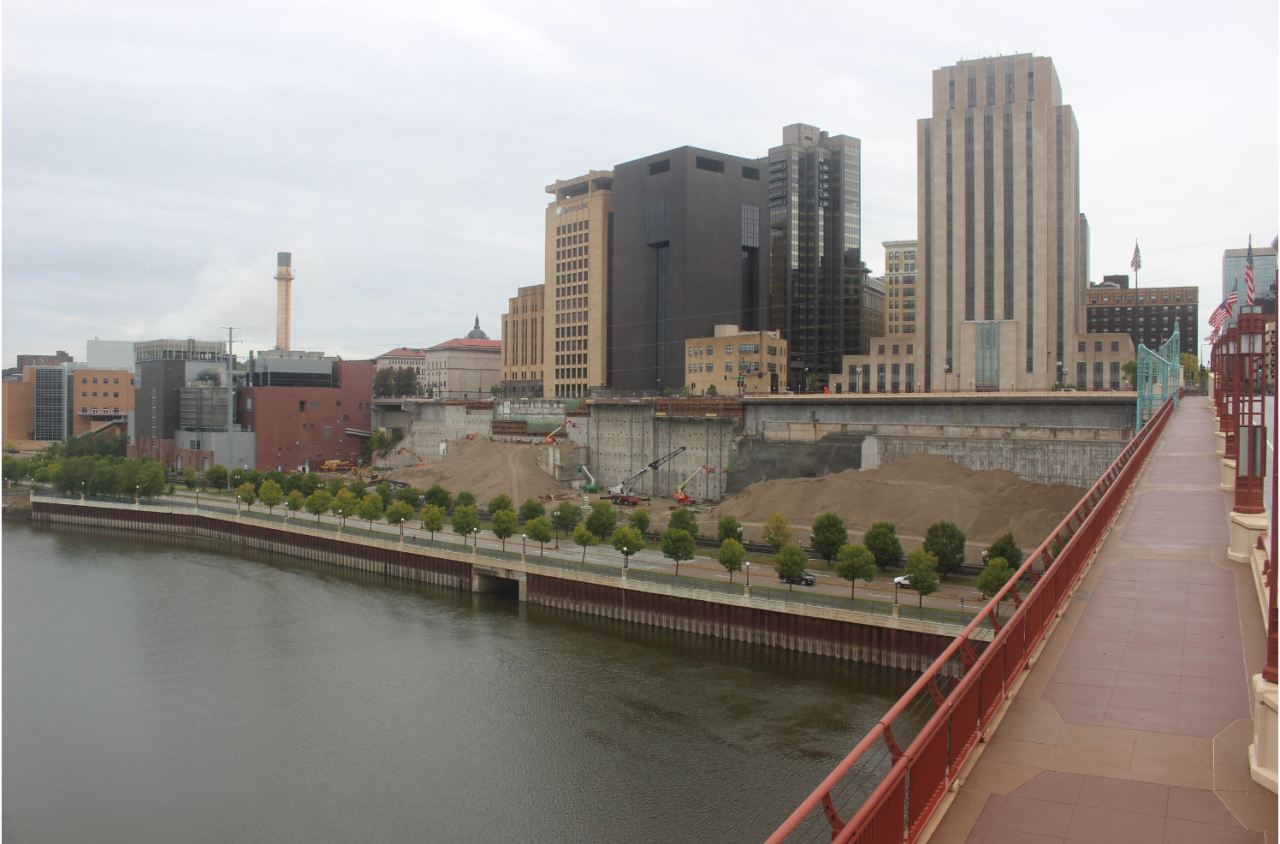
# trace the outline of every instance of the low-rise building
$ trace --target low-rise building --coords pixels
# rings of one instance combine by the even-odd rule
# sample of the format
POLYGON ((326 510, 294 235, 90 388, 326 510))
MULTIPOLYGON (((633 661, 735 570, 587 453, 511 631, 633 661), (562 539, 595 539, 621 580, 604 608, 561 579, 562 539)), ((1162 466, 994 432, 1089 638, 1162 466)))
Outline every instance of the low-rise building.
POLYGON ((780 385, 785 385, 788 355, 787 341, 782 339, 779 331, 740 331, 738 325, 715 325, 712 337, 690 338, 684 341, 686 365, 685 382, 691 391, 705 393, 712 387, 721 395, 777 392, 780 385))
POLYGON ((67 438, 105 429, 112 424, 123 424, 134 409, 135 377, 126 370, 76 368, 72 363, 25 366, 21 378, 5 380, 3 386, 3 439, 16 441, 62 442, 67 438))
POLYGON ((1119 286, 1117 277, 1107 276, 1103 283, 1090 286, 1085 297, 1086 328, 1089 333, 1125 333, 1129 335, 1135 348, 1141 343, 1153 350, 1158 349, 1172 334, 1175 323, 1179 329, 1181 349, 1193 352, 1198 349, 1198 308, 1199 290, 1196 286, 1178 287, 1160 287, 1129 289, 1127 276, 1123 276, 1125 286, 1119 286))

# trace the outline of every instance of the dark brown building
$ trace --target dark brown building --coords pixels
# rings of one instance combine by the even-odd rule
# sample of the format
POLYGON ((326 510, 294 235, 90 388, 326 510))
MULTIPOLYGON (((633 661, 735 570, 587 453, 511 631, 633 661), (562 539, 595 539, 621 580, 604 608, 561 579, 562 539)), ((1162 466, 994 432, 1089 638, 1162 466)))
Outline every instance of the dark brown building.
POLYGON ((1171 336, 1175 322, 1179 326, 1181 351, 1198 353, 1198 287, 1143 288, 1131 289, 1111 286, 1105 283, 1090 287, 1085 298, 1087 333, 1127 333, 1133 339, 1135 350, 1140 343, 1155 351, 1171 336))
POLYGON ((608 378, 614 389, 656 392, 685 385, 684 340, 712 336, 715 324, 737 324, 743 332, 765 329, 769 287, 767 193, 761 162, 685 146, 614 167, 614 209, 608 277, 608 378))

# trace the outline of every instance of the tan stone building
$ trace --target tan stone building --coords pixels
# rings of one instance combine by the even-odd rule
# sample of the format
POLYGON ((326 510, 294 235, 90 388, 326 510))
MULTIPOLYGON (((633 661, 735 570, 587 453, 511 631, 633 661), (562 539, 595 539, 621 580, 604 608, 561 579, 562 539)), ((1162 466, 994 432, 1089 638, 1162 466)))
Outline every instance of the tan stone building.
POLYGON ((740 331, 737 325, 715 325, 713 337, 685 339, 686 376, 685 381, 691 391, 703 393, 712 387, 722 396, 775 392, 786 386, 788 351, 787 341, 782 339, 779 331, 740 331))
POLYGON ((545 231, 544 339, 542 347, 544 395, 548 397, 576 397, 607 384, 607 310, 605 274, 609 259, 608 225, 613 209, 613 171, 591 171, 584 176, 556 182, 545 189, 556 198, 546 208, 545 231))
POLYGON ((932 116, 918 121, 918 272, 917 337, 922 334, 924 388, 940 391, 948 381, 981 390, 1053 388, 1060 368, 1068 374, 1075 372, 1076 334, 1084 332, 1083 296, 1086 284, 1084 220, 1079 207, 1079 135, 1072 108, 1065 103, 1052 59, 1021 54, 961 62, 932 72, 932 116))
POLYGON ((915 334, 917 325, 917 288, 916 284, 917 240, 897 240, 883 242, 885 253, 884 279, 886 292, 885 336, 908 335, 915 334))
POLYGON ((510 299, 507 313, 502 316, 502 334, 501 388, 504 395, 528 397, 542 395, 544 387, 544 368, 545 316, 544 307, 546 284, 540 284, 519 288, 516 297, 510 299))
POLYGON ((431 347, 424 352, 422 380, 430 396, 444 399, 489 398, 500 382, 502 349, 501 341, 491 340, 481 328, 477 317, 474 329, 464 338, 456 338, 431 347))
POLYGON ((68 437, 107 429, 112 424, 124 425, 135 406, 135 374, 126 370, 73 368, 69 365, 59 366, 24 367, 21 380, 14 379, 3 381, 3 439, 17 441, 61 441, 68 437))

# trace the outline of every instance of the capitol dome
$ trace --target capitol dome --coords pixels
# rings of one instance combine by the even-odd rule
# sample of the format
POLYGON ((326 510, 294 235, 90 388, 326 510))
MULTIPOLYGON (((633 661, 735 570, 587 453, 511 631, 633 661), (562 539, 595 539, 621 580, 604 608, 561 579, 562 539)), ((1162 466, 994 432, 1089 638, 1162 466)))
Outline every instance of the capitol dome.
POLYGON ((480 328, 478 316, 477 314, 474 327, 466 336, 467 339, 481 339, 485 340, 489 339, 487 334, 480 328))

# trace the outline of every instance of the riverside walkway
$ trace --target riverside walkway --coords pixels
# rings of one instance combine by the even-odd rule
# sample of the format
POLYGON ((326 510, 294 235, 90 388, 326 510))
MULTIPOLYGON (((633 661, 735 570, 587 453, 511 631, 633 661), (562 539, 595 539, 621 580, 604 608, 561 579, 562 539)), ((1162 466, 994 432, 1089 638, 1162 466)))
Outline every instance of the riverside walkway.
POLYGON ((1215 448, 1212 406, 1208 399, 1188 397, 1173 415, 1076 594, 930 839, 930 844, 1047 844, 1060 841, 1099 844, 1179 844, 1277 841, 1277 797, 1251 779, 1247 749, 1252 740, 1250 679, 1265 663, 1265 632, 1250 568, 1227 560, 1229 495, 1220 490, 1221 464, 1215 448))

